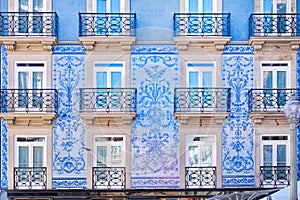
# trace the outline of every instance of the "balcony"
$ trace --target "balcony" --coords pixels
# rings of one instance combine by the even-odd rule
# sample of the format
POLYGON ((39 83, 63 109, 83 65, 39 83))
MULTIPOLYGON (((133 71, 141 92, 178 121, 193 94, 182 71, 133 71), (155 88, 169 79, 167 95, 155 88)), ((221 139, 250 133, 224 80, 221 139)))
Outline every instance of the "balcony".
POLYGON ((185 50, 189 47, 197 44, 203 47, 207 47, 214 46, 218 50, 222 50, 226 44, 230 41, 230 14, 224 13, 174 13, 174 33, 175 37, 174 39, 175 43, 181 50, 185 50))
POLYGON ((186 188, 216 188, 216 167, 186 167, 185 170, 185 184, 186 188))
POLYGON ((126 176, 125 167, 93 167, 93 173, 92 171, 93 176, 93 178, 92 176, 93 181, 92 185, 93 189, 123 189, 125 188, 126 178, 125 180, 126 176))
POLYGON ((108 123, 116 122, 121 120, 126 123, 128 123, 135 117, 136 113, 136 100, 137 90, 134 88, 81 88, 80 91, 81 100, 80 103, 80 112, 82 117, 86 120, 88 124, 93 124, 97 121, 101 123, 104 121, 108 123))
POLYGON ((46 50, 51 50, 53 46, 57 43, 58 27, 58 15, 54 12, 0 12, 0 39, 6 46, 10 50, 14 50, 19 43, 21 48, 35 48, 39 48, 36 46, 41 45, 46 50))
POLYGON ((14 189, 20 190, 29 189, 29 190, 34 189, 46 189, 46 185, 47 179, 46 175, 47 173, 46 167, 15 167, 14 170, 14 189))
POLYGON ((260 187, 267 188, 281 188, 290 185, 290 167, 288 166, 261 166, 260 169, 260 187))
POLYGON ((297 38, 300 34, 300 14, 251 14, 249 18, 249 30, 250 38, 249 40, 250 44, 254 46, 254 48, 260 50, 265 43, 280 43, 289 44, 293 50, 298 50, 299 46, 299 38, 297 38))
POLYGON ((230 111, 231 98, 230 97, 230 88, 175 88, 174 109, 174 114, 177 119, 182 120, 187 120, 191 118, 202 119, 205 121, 205 119, 210 119, 221 120, 227 117, 230 111))
POLYGON ((6 119, 8 124, 13 125, 18 122, 21 124, 31 125, 36 123, 39 124, 51 124, 53 119, 57 116, 58 100, 58 92, 54 89, 0 89, 0 110, 1 112, 0 117, 6 119))
POLYGON ((131 13, 79 13, 79 40, 88 50, 92 50, 96 45, 108 46, 119 45, 125 50, 130 50, 131 46, 136 43, 135 42, 136 15, 137 14, 131 13))

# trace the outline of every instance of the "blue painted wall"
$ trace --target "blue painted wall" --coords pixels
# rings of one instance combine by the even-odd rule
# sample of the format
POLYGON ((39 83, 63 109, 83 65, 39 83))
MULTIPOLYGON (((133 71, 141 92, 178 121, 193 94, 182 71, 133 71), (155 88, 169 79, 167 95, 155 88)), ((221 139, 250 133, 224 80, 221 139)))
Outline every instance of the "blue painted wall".
POLYGON ((86 1, 82 0, 53 0, 53 11, 58 13, 58 37, 59 41, 78 41, 79 27, 79 12, 86 12, 86 1))
POLYGON ((254 0, 245 0, 241 1, 231 0, 223 0, 223 12, 226 13, 231 13, 231 18, 230 16, 231 24, 231 29, 232 41, 247 41, 249 36, 249 18, 252 13, 254 13, 254 0))
POLYGON ((7 5, 8 1, 9 0, 1 0, 0 3, 0 11, 3 12, 7 12, 8 10, 8 3, 7 5))
POLYGON ((296 12, 299 13, 300 13, 300 0, 296 0, 296 12))
POLYGON ((173 16, 175 12, 179 12, 180 8, 180 0, 162 0, 164 1, 158 0, 131 0, 131 12, 136 13, 137 22, 137 26, 136 35, 138 41, 173 41, 173 16))

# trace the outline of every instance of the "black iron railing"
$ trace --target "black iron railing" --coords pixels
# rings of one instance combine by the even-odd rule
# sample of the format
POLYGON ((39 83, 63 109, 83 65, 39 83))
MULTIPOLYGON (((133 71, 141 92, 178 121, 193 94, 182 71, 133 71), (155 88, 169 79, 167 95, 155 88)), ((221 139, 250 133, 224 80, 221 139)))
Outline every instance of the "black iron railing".
POLYGON ((57 37, 58 33, 58 15, 54 12, 0 12, 0 36, 50 36, 57 37))
POLYGON ((93 167, 93 173, 92 171, 93 177, 93 189, 120 189, 125 188, 126 182, 126 174, 125 167, 93 167))
POLYGON ((260 187, 273 187, 271 188, 285 187, 289 185, 290 185, 290 167, 288 166, 261 166, 260 169, 260 187))
POLYGON ((108 112, 106 113, 115 112, 136 112, 136 89, 132 88, 86 88, 80 89, 81 99, 80 108, 80 112, 108 112))
POLYGON ((135 36, 136 20, 136 14, 132 13, 79 13, 79 36, 115 36, 135 36))
POLYGON ((290 100, 292 95, 296 95, 299 100, 300 94, 300 89, 287 89, 289 88, 283 89, 274 88, 272 89, 253 89, 249 90, 248 95, 249 99, 248 97, 249 112, 283 112, 284 105, 285 105, 288 100, 290 100))
POLYGON ((185 170, 185 184, 186 188, 215 188, 216 186, 216 167, 186 167, 185 170))
POLYGON ((47 172, 46 167, 15 167, 14 170, 14 188, 17 189, 46 189, 47 177, 47 172))
POLYGON ((300 14, 251 14, 249 20, 249 30, 250 36, 294 36, 299 35, 300 29, 300 14))
POLYGON ((230 14, 224 13, 175 13, 174 16, 174 26, 175 36, 230 36, 230 14))
POLYGON ((54 89, 0 89, 0 106, 1 113, 20 112, 52 112, 57 113, 58 103, 58 92, 54 89))
POLYGON ((230 106, 231 102, 230 93, 230 88, 175 88, 175 106, 174 111, 177 112, 230 112, 230 106))

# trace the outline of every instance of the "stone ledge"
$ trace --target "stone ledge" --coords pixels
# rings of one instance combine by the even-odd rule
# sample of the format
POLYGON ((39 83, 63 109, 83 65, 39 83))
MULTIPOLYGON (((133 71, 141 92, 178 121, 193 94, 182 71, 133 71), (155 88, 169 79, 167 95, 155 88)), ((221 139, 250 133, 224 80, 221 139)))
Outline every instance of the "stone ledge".
POLYGON ((136 117, 136 113, 122 113, 116 112, 118 113, 80 113, 80 117, 84 120, 88 126, 99 125, 103 125, 107 126, 114 125, 130 125, 131 121, 136 117))
POLYGON ((286 45, 290 46, 291 50, 293 50, 298 51, 300 43, 300 37, 294 37, 280 36, 274 37, 276 36, 265 36, 267 37, 262 36, 260 37, 250 37, 249 41, 248 41, 250 45, 254 47, 254 50, 258 51, 263 49, 265 45, 269 44, 280 45, 286 45))
POLYGON ((10 126, 52 126, 53 124, 53 120, 58 116, 54 113, 1 113, 0 116, 1 118, 5 119, 9 127, 10 126))
POLYGON ((254 123, 254 125, 258 126, 263 125, 267 125, 272 126, 277 125, 288 124, 288 123, 283 113, 284 112, 252 112, 248 114, 250 118, 254 123))
POLYGON ((229 116, 229 112, 209 112, 204 113, 200 112, 186 112, 184 113, 174 113, 174 117, 178 120, 180 124, 198 124, 199 126, 210 125, 223 125, 225 119, 229 116))

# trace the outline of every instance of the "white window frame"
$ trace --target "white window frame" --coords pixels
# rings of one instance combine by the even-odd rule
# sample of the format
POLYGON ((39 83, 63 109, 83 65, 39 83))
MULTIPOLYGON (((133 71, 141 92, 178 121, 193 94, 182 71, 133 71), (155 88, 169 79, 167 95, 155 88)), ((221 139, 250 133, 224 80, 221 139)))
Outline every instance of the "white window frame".
POLYGON ((29 72, 29 88, 27 89, 32 89, 32 81, 33 81, 32 77, 32 73, 35 72, 42 72, 43 74, 43 78, 42 89, 46 88, 46 82, 47 84, 46 75, 46 71, 47 67, 46 66, 46 62, 42 61, 16 61, 15 63, 14 80, 14 87, 17 88, 18 88, 19 82, 18 77, 18 73, 21 72, 29 72), (39 63, 45 65, 42 67, 19 67, 16 65, 21 64, 37 64, 39 63))
POLYGON ((124 87, 125 85, 125 76, 124 78, 125 70, 125 62, 117 62, 113 63, 107 62, 94 62, 93 67, 93 85, 95 89, 97 85, 96 80, 97 80, 96 77, 97 72, 106 72, 107 74, 107 88, 111 88, 111 72, 121 72, 121 87, 124 87), (122 67, 96 67, 97 64, 108 64, 106 65, 115 64, 122 64, 122 67))
POLYGON ((199 74, 199 86, 197 87, 203 87, 202 76, 203 72, 212 72, 212 87, 215 87, 216 85, 216 62, 205 62, 201 61, 203 62, 187 62, 186 65, 186 86, 189 87, 189 72, 198 72, 199 74), (213 67, 188 67, 188 64, 213 64, 213 67))
POLYGON ((264 84, 263 78, 264 80, 263 72, 266 71, 272 71, 273 73, 273 88, 275 88, 274 85, 275 82, 276 84, 276 89, 277 87, 278 89, 276 80, 277 82, 276 76, 277 78, 277 73, 275 72, 282 71, 286 71, 286 88, 290 88, 291 86, 291 61, 262 61, 260 64, 260 78, 261 76, 260 85, 262 89, 263 87, 263 82, 264 84), (287 66, 285 67, 275 67, 263 66, 263 64, 287 64, 287 66))
MULTIPOLYGON (((221 7, 222 3, 220 0, 212 0, 212 12, 215 13, 220 12, 222 11, 221 7)), ((182 12, 187 13, 189 12, 189 0, 185 0, 185 4, 183 9, 182 10, 181 8, 182 12)), ((198 3, 198 7, 199 13, 202 13, 203 7, 203 0, 199 0, 198 3)))
POLYGON ((216 165, 216 145, 217 143, 216 138, 215 136, 201 135, 186 135, 186 159, 185 163, 186 167, 193 167, 191 166, 189 166, 189 147, 192 146, 198 146, 200 152, 201 148, 201 146, 205 145, 209 145, 208 144, 212 146, 212 162, 211 166, 203 165, 201 164, 201 160, 199 160, 199 166, 193 166, 195 167, 215 167, 216 165), (187 138, 190 137, 210 137, 214 139, 211 141, 193 141, 189 142, 187 138))
MULTIPOLYGON (((286 8, 286 10, 287 8, 286 13, 290 13, 291 11, 291 0, 285 0, 287 1, 286 6, 287 4, 286 8)), ((276 14, 277 12, 277 2, 279 0, 272 0, 273 4, 274 5, 276 5, 276 6, 273 6, 273 8, 272 13, 276 14)), ((261 11, 262 13, 266 12, 264 10, 264 0, 260 0, 260 6, 261 4, 260 8, 261 6, 261 11)))
POLYGON ((95 154, 93 157, 93 166, 96 167, 97 167, 97 147, 100 146, 106 146, 108 151, 107 152, 107 166, 105 167, 112 167, 111 164, 111 146, 113 146, 113 144, 117 145, 122 146, 122 155, 121 153, 122 158, 122 162, 121 166, 114 166, 117 167, 125 167, 126 159, 126 146, 125 144, 126 140, 126 136, 122 135, 94 135, 93 138, 93 151, 95 154), (123 141, 111 142, 113 141, 107 142, 109 141, 96 141, 96 137, 97 139, 99 137, 103 138, 108 137, 112 137, 110 138, 117 137, 122 137, 123 139, 123 141))
MULTIPOLYGON (((260 135, 260 166, 263 166, 263 154, 264 154, 263 150, 263 146, 266 145, 272 145, 273 147, 273 153, 274 151, 274 146, 281 145, 286 145, 286 162, 286 166, 290 166, 290 135, 286 134, 274 135, 273 133, 272 135, 268 134, 262 134, 264 135, 260 135), (261 138, 265 136, 287 136, 287 140, 264 140, 261 138)), ((273 159, 272 157, 273 162, 272 166, 274 166, 274 162, 278 163, 277 162, 277 157, 276 159, 277 154, 277 150, 276 152, 275 150, 276 154, 272 153, 273 159)))
MULTIPOLYGON (((127 1, 125 0, 120 0, 120 13, 122 13, 126 12, 125 10, 127 1)), ((97 11, 97 0, 92 0, 92 12, 96 13, 97 11)), ((106 12, 109 13, 110 13, 110 0, 106 0, 106 12)))
POLYGON ((47 167, 46 160, 47 162, 47 138, 44 136, 36 135, 32 136, 24 135, 17 135, 19 136, 15 136, 15 167, 19 167, 19 147, 22 146, 28 146, 29 148, 29 167, 33 167, 33 148, 34 146, 38 146, 43 147, 43 167, 47 167), (16 140, 19 138, 44 138, 44 141, 34 142, 29 142, 31 141, 21 142, 16 140))

